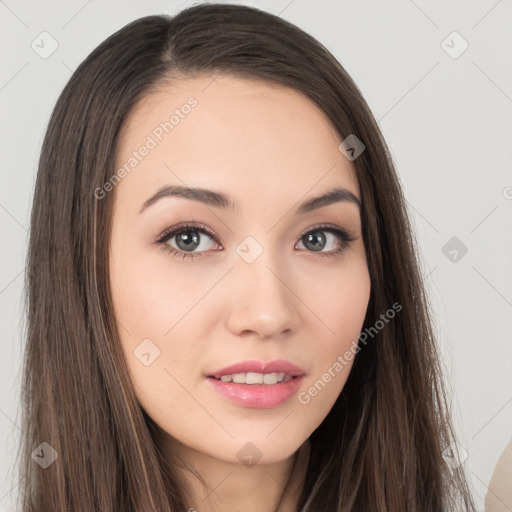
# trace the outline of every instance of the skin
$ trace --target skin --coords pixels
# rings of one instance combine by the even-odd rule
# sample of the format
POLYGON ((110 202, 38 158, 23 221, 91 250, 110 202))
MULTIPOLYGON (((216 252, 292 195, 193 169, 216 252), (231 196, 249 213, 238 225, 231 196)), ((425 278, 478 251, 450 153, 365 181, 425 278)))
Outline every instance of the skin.
MULTIPOLYGON (((112 294, 122 345, 136 394, 144 410, 167 433, 164 448, 170 457, 179 456, 197 470, 208 485, 206 491, 189 472, 181 472, 190 505, 200 512, 219 511, 271 512, 277 510, 294 510, 303 479, 307 460, 299 463, 292 475, 294 485, 283 492, 297 454, 333 406, 350 372, 352 360, 306 405, 297 400, 298 393, 308 390, 356 340, 362 327, 370 295, 370 281, 361 231, 359 206, 345 200, 302 215, 293 213, 299 203, 337 187, 344 187, 361 199, 354 165, 337 149, 341 139, 321 110, 294 89, 226 75, 216 77, 205 75, 175 81, 146 96, 134 109, 125 123, 116 163, 121 167, 162 121, 194 95, 198 104, 115 188, 110 264, 112 294), (258 409, 236 405, 213 390, 204 378, 207 373, 247 359, 288 359, 307 372, 297 394, 276 408, 258 409), (154 240, 167 228, 192 221, 203 223, 215 233, 220 243, 200 232, 201 246, 194 250, 197 257, 184 259, 165 252, 154 240), (163 185, 199 186, 228 194, 239 205, 237 210, 219 208, 181 197, 163 197, 139 214, 140 206, 163 185), (325 246, 316 253, 302 236, 320 223, 329 223, 349 231, 356 239, 349 244, 325 231, 325 246), (264 249, 261 255, 249 265, 234 250, 249 235, 264 249), (150 339, 161 353, 148 367, 133 354, 143 339, 150 339), (236 453, 250 441, 262 456, 255 465, 244 465, 236 453), (345 247, 339 255, 323 256, 341 244, 345 247)), ((180 252, 177 236, 166 242, 180 252)))

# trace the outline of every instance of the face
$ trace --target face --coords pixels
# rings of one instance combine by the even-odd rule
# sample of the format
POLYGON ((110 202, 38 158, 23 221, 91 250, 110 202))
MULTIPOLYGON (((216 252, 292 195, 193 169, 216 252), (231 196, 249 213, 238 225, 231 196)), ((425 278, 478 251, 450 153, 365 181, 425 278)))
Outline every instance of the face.
POLYGON ((292 455, 326 417, 347 380, 353 359, 343 355, 353 349, 364 320, 370 294, 370 282, 361 230, 360 193, 353 165, 338 149, 341 139, 321 110, 294 89, 227 76, 202 76, 174 82, 145 97, 132 112, 125 125, 117 157, 118 180, 98 194, 115 194, 110 260, 111 288, 122 345, 137 397, 148 415, 165 431, 176 446, 231 463, 247 462, 248 458, 263 464, 280 461, 292 455), (310 202, 314 198, 336 190, 340 191, 329 200, 310 202), (196 189, 178 195, 176 187, 196 189))

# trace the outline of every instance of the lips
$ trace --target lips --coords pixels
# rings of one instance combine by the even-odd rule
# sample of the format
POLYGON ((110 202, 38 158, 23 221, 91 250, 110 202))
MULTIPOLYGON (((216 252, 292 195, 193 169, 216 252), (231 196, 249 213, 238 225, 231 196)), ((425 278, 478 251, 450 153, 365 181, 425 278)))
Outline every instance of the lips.
POLYGON ((288 401, 299 390, 305 375, 305 371, 292 363, 284 360, 278 360, 267 362, 253 360, 239 363, 223 368, 206 375, 206 381, 212 389, 231 402, 239 406, 258 409, 266 409, 278 407, 288 401))
POLYGON ((207 377, 212 377, 219 379, 223 376, 229 375, 253 373, 264 374, 281 373, 293 377, 297 377, 305 374, 305 371, 287 360, 276 360, 268 362, 264 362, 256 360, 250 360, 234 364, 208 374, 207 377))

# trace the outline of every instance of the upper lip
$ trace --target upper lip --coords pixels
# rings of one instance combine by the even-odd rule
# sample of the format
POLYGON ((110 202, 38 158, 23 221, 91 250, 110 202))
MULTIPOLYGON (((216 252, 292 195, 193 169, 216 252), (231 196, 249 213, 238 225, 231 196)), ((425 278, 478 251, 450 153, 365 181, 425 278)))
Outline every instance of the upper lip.
POLYGON ((212 377, 219 378, 225 375, 231 375, 241 373, 247 373, 251 372, 263 374, 278 373, 282 373, 293 376, 300 376, 305 374, 305 371, 292 363, 285 360, 280 359, 267 362, 256 360, 249 360, 234 364, 208 374, 207 377, 212 377))

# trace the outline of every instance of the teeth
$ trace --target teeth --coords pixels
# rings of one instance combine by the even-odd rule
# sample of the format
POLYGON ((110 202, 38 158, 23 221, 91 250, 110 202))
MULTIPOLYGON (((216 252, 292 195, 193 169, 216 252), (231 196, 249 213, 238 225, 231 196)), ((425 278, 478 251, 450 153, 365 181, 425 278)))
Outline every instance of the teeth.
MULTIPOLYGON (((250 372, 246 374, 245 379, 245 383, 248 384, 262 384, 264 380, 264 376, 262 374, 251 372, 250 372)), ((243 379, 243 375, 238 378, 243 379)))
POLYGON ((285 382, 292 378, 291 376, 284 373, 276 373, 264 374, 252 372, 246 373, 241 373, 229 375, 224 375, 219 378, 223 382, 231 382, 243 384, 266 384, 271 385, 279 383, 284 381, 285 382))
POLYGON ((271 374, 267 374, 263 375, 262 379, 265 385, 266 384, 276 384, 278 381, 278 375, 275 373, 271 374))

